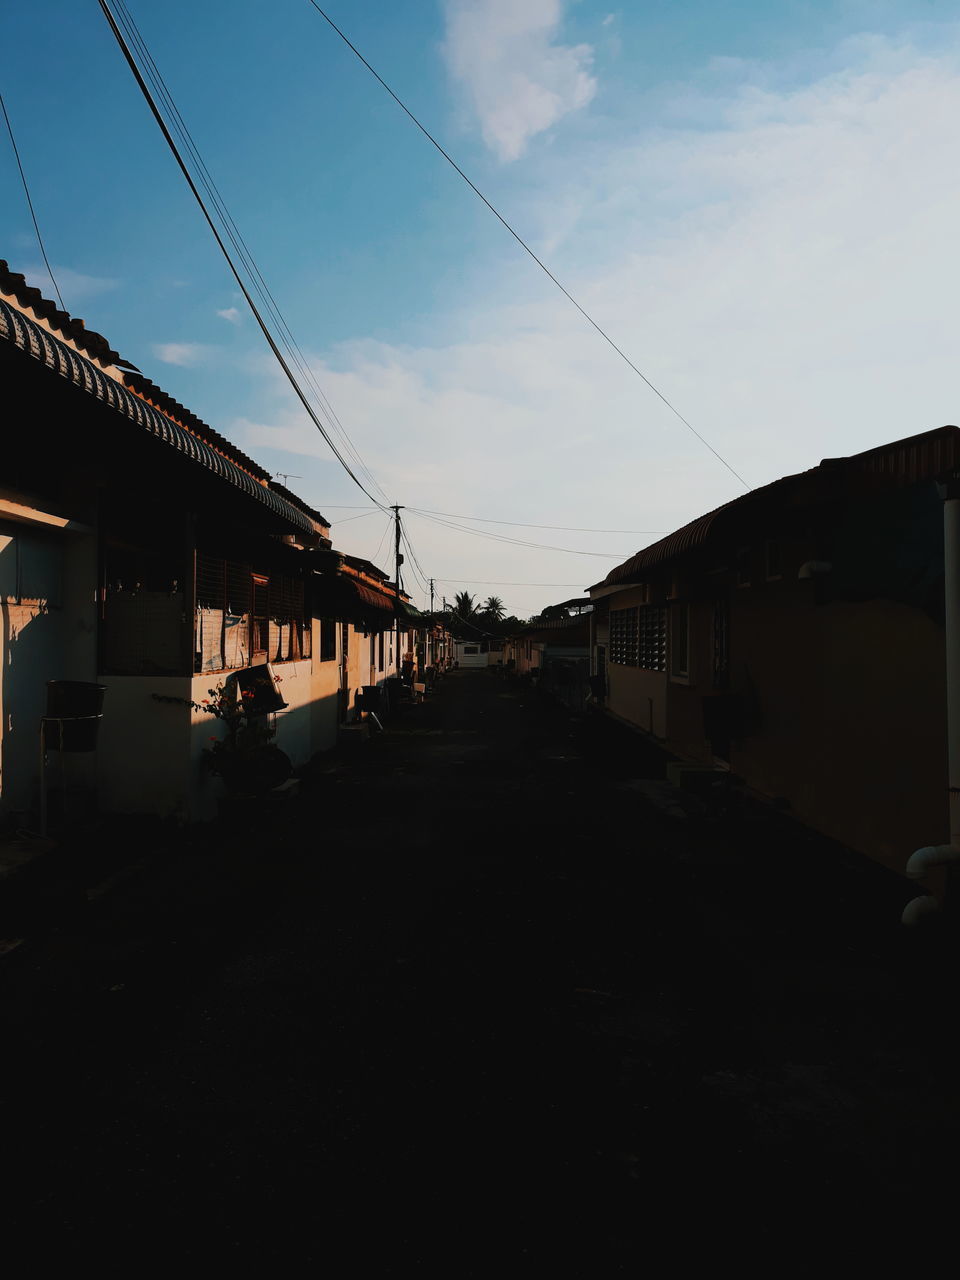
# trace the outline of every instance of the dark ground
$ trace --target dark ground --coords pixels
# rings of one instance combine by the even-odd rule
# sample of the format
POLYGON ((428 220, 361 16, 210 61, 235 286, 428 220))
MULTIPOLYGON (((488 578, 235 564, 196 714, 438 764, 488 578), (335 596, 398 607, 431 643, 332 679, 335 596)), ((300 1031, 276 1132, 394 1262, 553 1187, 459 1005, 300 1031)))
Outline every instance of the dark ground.
POLYGON ((769 811, 749 805, 671 818, 628 782, 662 775, 663 760, 638 737, 596 715, 579 718, 487 671, 451 674, 426 706, 406 708, 387 731, 315 771, 301 798, 268 815, 241 811, 230 825, 169 836, 164 855, 92 902, 80 897, 0 963, 4 1032, 3 1140, 5 1241, 25 1241, 34 1260, 65 1249, 89 1263, 122 1260, 135 1273, 169 1257, 180 1267, 328 1266, 351 1275, 442 1270, 450 1276, 552 1271, 590 1275, 632 1273, 656 1258, 681 1271, 700 1259, 725 1272, 757 1252, 775 1272, 805 1248, 828 1250, 832 1265, 901 1240, 925 1255, 950 1221, 958 1121, 955 1042, 957 954, 948 928, 905 932, 897 922, 911 887, 769 811))

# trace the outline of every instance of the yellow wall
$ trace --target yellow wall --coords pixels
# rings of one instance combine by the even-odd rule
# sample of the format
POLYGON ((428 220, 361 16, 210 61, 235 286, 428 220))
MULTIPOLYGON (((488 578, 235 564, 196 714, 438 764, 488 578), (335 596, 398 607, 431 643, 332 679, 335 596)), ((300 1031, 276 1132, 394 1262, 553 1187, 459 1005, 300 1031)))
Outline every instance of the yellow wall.
POLYGON ((943 630, 921 612, 893 602, 839 603, 815 607, 797 597, 812 596, 813 583, 790 583, 783 599, 799 606, 764 611, 744 592, 731 619, 731 653, 744 661, 758 690, 761 722, 758 733, 733 746, 730 767, 761 792, 788 798, 792 812, 818 829, 901 872, 913 848, 949 839, 946 752, 946 702, 943 630))

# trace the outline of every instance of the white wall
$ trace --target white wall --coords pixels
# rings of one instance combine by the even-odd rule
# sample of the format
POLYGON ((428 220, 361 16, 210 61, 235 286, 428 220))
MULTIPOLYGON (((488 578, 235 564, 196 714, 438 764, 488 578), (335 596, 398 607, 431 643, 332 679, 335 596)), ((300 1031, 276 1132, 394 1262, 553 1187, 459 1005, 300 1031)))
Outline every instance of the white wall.
MULTIPOLYGON (((96 538, 91 534, 57 532, 10 524, 0 534, 0 762, 0 799, 5 809, 22 813, 37 803, 39 788, 39 722, 46 709, 46 681, 61 679, 94 681, 96 666, 96 538)), ((64 761, 64 777, 70 786, 93 783, 91 759, 84 752, 64 761)))

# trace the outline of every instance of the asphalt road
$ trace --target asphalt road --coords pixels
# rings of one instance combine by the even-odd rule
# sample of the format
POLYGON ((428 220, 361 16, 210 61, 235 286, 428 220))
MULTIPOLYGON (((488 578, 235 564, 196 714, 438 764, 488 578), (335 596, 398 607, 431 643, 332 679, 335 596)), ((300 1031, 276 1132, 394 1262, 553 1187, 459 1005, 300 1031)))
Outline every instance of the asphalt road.
POLYGON ((6 1222, 37 1264, 50 1253, 144 1266, 326 1266, 341 1274, 543 1272, 614 1275, 666 1257, 674 1270, 707 1256, 726 1267, 754 1249, 771 1259, 827 1239, 878 1243, 937 1228, 938 1163, 957 1143, 952 981, 957 957, 948 929, 905 935, 897 921, 909 891, 900 880, 751 804, 670 814, 640 782, 662 776, 663 761, 635 735, 596 716, 572 717, 536 693, 487 672, 456 672, 425 706, 404 708, 383 733, 316 767, 299 800, 176 837, 137 875, 69 914, 0 963, 5 1032, 3 1115, 6 1222))

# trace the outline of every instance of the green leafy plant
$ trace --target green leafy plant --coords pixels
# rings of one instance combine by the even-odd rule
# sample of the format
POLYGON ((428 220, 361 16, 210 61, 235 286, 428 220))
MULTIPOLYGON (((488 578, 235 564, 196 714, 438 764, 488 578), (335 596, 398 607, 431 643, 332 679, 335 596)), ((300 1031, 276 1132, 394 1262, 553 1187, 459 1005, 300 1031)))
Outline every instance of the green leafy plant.
MULTIPOLYGON (((254 704, 262 690, 258 690, 256 680, 253 687, 241 689, 237 677, 231 674, 208 690, 209 696, 199 701, 156 694, 152 695, 155 701, 173 702, 210 715, 222 722, 225 729, 224 737, 211 736, 203 753, 204 763, 212 774, 223 777, 249 773, 249 765, 257 755, 262 759, 265 750, 276 751, 273 742, 277 732, 275 718, 257 711, 254 704)), ((275 686, 281 682, 279 677, 273 676, 275 686)))
POLYGON ((226 732, 224 738, 210 737, 211 746, 205 749, 204 756, 211 772, 221 776, 235 766, 238 755, 251 753, 269 745, 276 735, 276 722, 265 716, 248 717, 246 704, 256 698, 253 690, 240 690, 235 677, 229 677, 208 691, 210 697, 192 705, 195 709, 212 715, 224 724, 226 732))

